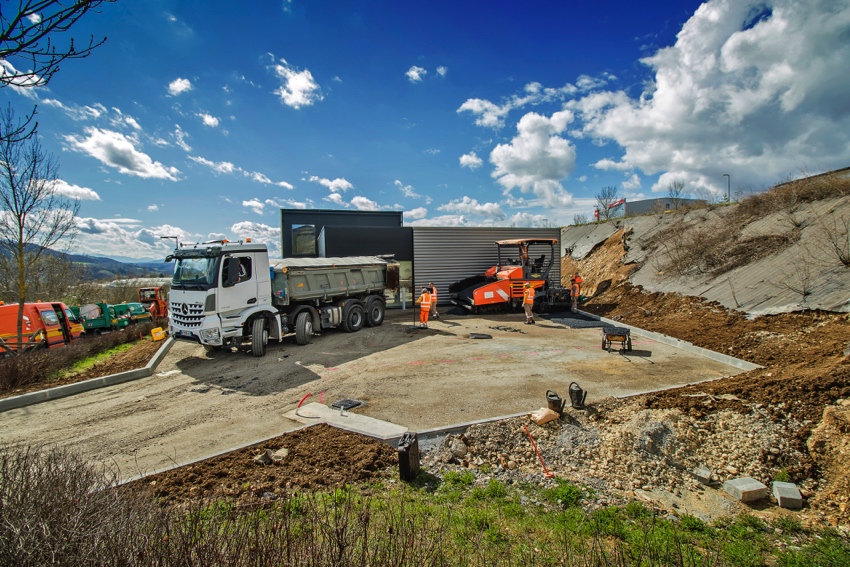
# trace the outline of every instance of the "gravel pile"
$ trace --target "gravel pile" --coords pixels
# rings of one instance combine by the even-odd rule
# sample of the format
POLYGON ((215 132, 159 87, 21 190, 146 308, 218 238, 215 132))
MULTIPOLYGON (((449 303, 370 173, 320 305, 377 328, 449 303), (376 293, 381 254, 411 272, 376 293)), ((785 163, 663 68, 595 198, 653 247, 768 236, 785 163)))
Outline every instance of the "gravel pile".
MULTIPOLYGON (((560 419, 540 426, 523 417, 470 426, 464 433, 446 437, 440 445, 423 456, 423 466, 437 470, 472 469, 485 478, 495 477, 508 482, 535 481, 547 486, 555 481, 544 478, 544 469, 527 433, 533 437, 546 468, 560 478, 594 488, 600 505, 608 505, 635 490, 698 491, 704 488, 694 471, 707 468, 711 484, 743 476, 749 476, 769 485, 784 468, 793 481, 801 482, 803 455, 791 447, 792 434, 803 425, 787 414, 782 421, 771 417, 782 410, 781 406, 766 408, 753 406, 749 413, 722 411, 700 418, 689 417, 677 409, 668 410, 645 409, 639 400, 610 400, 581 410, 567 409, 560 419)), ((806 480, 800 486, 804 492, 812 490, 814 481, 806 480)))

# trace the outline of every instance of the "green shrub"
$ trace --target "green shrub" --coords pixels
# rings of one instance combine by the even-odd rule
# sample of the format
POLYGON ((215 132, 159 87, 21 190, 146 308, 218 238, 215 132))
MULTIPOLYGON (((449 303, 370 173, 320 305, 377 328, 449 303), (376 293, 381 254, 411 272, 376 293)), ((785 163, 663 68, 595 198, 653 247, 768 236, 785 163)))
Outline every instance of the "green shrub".
POLYGON ((545 497, 551 502, 556 503, 565 508, 576 506, 583 496, 583 491, 581 488, 561 479, 556 479, 557 485, 556 487, 545 491, 545 497))

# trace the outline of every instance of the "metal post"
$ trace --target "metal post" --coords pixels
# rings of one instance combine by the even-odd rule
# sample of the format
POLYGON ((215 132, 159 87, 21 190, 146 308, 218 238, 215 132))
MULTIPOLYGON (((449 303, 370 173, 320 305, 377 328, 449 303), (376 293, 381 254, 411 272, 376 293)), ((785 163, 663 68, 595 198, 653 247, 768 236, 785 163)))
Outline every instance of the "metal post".
POLYGON ((727 203, 731 203, 731 178, 730 174, 723 174, 724 177, 727 177, 727 203))

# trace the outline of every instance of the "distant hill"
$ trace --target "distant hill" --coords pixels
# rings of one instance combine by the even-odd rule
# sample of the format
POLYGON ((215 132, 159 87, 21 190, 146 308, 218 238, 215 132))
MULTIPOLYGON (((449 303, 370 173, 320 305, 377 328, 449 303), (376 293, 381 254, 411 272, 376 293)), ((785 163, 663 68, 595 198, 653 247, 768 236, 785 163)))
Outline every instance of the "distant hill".
MULTIPOLYGON (((131 277, 169 277, 173 275, 174 263, 164 263, 164 261, 148 261, 132 263, 118 261, 110 258, 86 255, 68 254, 72 262, 85 266, 93 280, 111 280, 131 277)), ((55 256, 61 255, 59 252, 46 248, 43 254, 55 256)))
POLYGON ((164 261, 131 263, 122 262, 109 258, 84 255, 68 255, 73 262, 84 265, 89 271, 94 279, 114 279, 132 277, 169 277, 173 275, 174 263, 164 263, 164 261))

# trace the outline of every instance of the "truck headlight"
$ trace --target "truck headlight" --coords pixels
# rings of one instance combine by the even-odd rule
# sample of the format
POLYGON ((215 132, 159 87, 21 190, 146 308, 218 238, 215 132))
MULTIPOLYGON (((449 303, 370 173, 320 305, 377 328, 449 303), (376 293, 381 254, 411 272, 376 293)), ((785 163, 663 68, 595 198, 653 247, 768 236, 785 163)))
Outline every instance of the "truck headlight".
POLYGON ((212 328, 210 329, 203 329, 199 331, 199 335, 202 341, 208 343, 215 343, 220 344, 221 340, 220 332, 218 328, 212 328))

